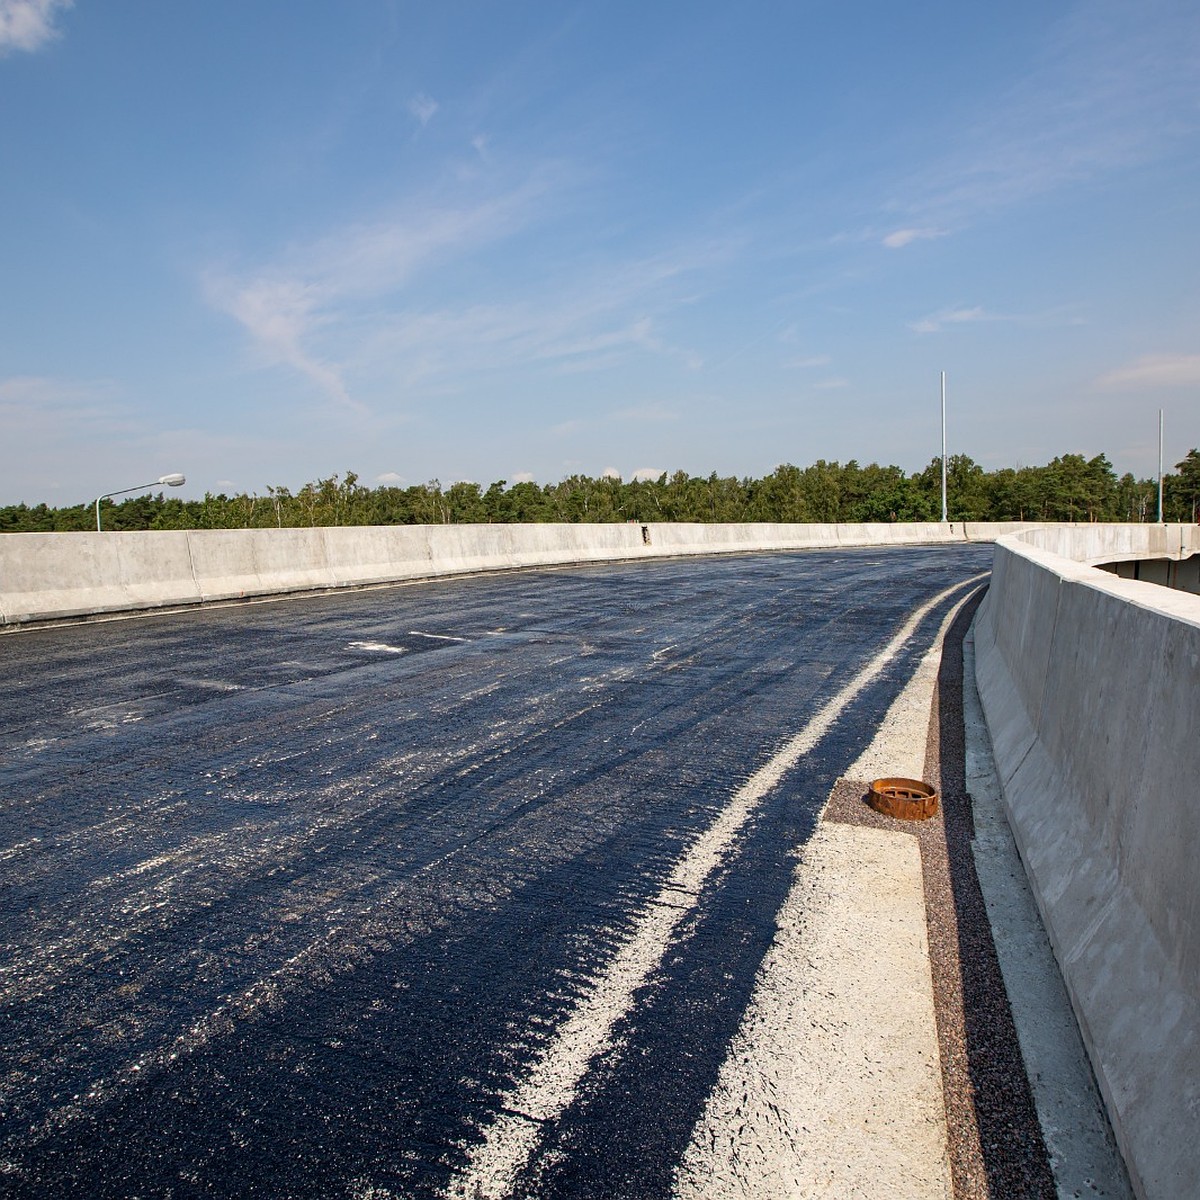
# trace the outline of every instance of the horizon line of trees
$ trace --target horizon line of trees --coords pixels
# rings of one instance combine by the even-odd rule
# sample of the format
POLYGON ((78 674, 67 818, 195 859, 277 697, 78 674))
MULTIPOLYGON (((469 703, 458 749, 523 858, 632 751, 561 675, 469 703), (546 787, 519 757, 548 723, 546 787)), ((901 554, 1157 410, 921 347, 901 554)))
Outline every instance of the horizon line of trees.
MULTIPOLYGON (((438 480, 404 488, 388 485, 365 487, 353 471, 311 482, 294 492, 283 486, 268 486, 266 494, 206 494, 202 500, 182 500, 156 492, 100 504, 105 530, 211 529, 356 525, 549 522, 870 522, 939 520, 941 513, 941 459, 936 457, 921 471, 909 475, 897 466, 819 461, 803 469, 786 463, 761 479, 662 473, 657 479, 572 475, 554 484, 497 481, 485 489, 475 482, 457 482, 443 488, 438 480)), ((1040 467, 1002 468, 989 472, 961 453, 948 458, 947 482, 948 518, 953 521, 1155 521, 1158 514, 1158 481, 1117 475, 1106 455, 1065 454, 1040 467)), ((94 506, 87 504, 59 507, 20 504, 0 507, 0 532, 79 532, 95 528, 94 506)), ((1164 520, 1194 522, 1200 512, 1200 450, 1193 448, 1164 480, 1164 520)))

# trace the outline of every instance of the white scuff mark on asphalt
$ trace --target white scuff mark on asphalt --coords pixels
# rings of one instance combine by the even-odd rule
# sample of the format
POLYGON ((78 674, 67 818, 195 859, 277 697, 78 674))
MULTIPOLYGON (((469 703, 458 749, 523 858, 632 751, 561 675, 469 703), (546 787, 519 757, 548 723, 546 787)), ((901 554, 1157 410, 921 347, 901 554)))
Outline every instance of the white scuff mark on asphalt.
POLYGON ((81 718, 104 712, 114 708, 126 708, 132 705, 159 699, 172 695, 171 691, 165 691, 142 696, 130 697, 109 702, 104 704, 80 708, 68 708, 67 716, 71 718, 81 718))
MULTIPOLYGON (((0 851, 0 861, 4 861, 10 858, 18 856, 29 850, 40 847, 42 843, 42 838, 36 836, 23 842, 19 842, 0 851)), ((0 971, 4 971, 5 967, 0 967, 0 971)))
POLYGON ((635 995, 660 963, 677 928, 696 906, 702 888, 724 860, 751 814, 797 762, 820 742, 845 707, 881 673, 914 633, 924 617, 943 600, 986 577, 982 575, 944 590, 913 611, 887 645, 846 684, 794 736, 737 791, 709 829, 701 834, 677 863, 674 874, 644 910, 605 971, 560 1026, 557 1036, 536 1055, 523 1080, 496 1100, 497 1115, 479 1143, 467 1149, 467 1166, 452 1180, 447 1194, 457 1200, 498 1200, 509 1195, 519 1175, 531 1162, 546 1123, 559 1118, 572 1102, 592 1061, 611 1044, 615 1025, 632 1009, 635 995))
POLYGON ((24 749, 33 753, 39 753, 44 750, 57 743, 60 739, 56 737, 42 737, 38 736, 27 740, 24 744, 24 749))
POLYGON ((409 631, 409 636, 427 638, 425 639, 436 640, 465 643, 470 640, 465 637, 432 634, 418 631, 409 631))
POLYGON ((407 652, 405 648, 393 646, 385 643, 362 641, 353 641, 347 644, 348 649, 395 654, 402 654, 407 652))
POLYGON ((181 677, 176 681, 180 684, 203 689, 223 692, 227 693, 244 690, 244 685, 222 680, 181 677))

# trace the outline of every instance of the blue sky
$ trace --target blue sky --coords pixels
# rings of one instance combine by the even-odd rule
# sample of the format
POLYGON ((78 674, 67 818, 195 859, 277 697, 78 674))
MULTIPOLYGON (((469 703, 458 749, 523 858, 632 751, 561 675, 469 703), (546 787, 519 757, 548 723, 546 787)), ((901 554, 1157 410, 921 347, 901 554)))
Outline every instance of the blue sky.
POLYGON ((1200 442, 1200 13, 1196 0, 947 2, 603 3, 256 0, 0 0, 0 502, 74 503, 175 470, 189 476, 183 495, 284 486, 354 469, 364 482, 553 481, 577 472, 765 475, 779 463, 855 458, 919 469, 940 450, 939 371, 947 372, 950 447, 989 467, 1042 463, 1063 452, 1108 453, 1119 471, 1156 473, 1158 409, 1165 409, 1167 465, 1200 442))

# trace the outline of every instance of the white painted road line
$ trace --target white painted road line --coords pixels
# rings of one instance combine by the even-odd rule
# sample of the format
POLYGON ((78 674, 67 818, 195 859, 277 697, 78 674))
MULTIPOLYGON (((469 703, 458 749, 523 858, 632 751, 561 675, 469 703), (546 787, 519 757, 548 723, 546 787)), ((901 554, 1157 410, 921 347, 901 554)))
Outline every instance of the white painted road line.
POLYGON ((507 1195, 534 1155, 544 1124, 560 1117, 574 1099, 591 1062, 611 1044, 614 1027, 632 1008, 635 994, 662 961, 676 929, 696 906, 700 891, 723 860, 754 811, 799 760, 819 743, 846 706, 883 671, 905 644, 928 613, 955 593, 970 589, 987 576, 982 574, 945 590, 914 610, 889 642, 735 793, 711 827, 699 837, 676 865, 674 876, 647 907, 601 977, 564 1022, 550 1044, 536 1057, 524 1080, 498 1099, 498 1115, 486 1131, 483 1141, 468 1150, 466 1166, 452 1181, 447 1194, 457 1200, 500 1200, 507 1195))
MULTIPOLYGON (((676 1176, 677 1200, 777 1200, 782 1197, 888 1197, 892 1200, 945 1200, 951 1181, 919 844, 908 833, 824 823, 806 847, 778 919, 778 933, 757 974, 753 994, 676 1176)), ((922 777, 930 716, 944 638, 970 595, 951 608, 912 677, 890 707, 871 744, 847 772, 847 778, 922 777)))
POLYGON ((919 844, 910 834, 832 823, 823 824, 805 847, 788 896, 778 916, 778 931, 759 971, 752 999, 675 1176, 676 1200, 776 1200, 817 1197, 904 1200, 943 1200, 951 1194, 946 1123, 932 990, 919 844))
POLYGON ((934 692, 940 667, 944 640, 951 625, 969 599, 968 595, 947 614, 934 640, 910 680, 891 706, 871 744, 845 774, 848 779, 873 780, 884 776, 922 779, 925 766, 926 745, 934 692))

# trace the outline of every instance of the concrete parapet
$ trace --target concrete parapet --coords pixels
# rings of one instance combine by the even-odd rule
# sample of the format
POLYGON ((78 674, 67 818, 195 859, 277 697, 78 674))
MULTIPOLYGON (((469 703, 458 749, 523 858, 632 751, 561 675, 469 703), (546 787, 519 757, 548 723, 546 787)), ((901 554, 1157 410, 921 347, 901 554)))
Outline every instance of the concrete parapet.
POLYGON ((977 676, 1011 824, 1059 963, 1135 1189, 1143 1197, 1200 1196, 1200 935, 1200 793, 1200 598, 1151 584, 1116 578, 1084 563, 1200 549, 1195 527, 1124 527, 1041 528, 998 540, 990 590, 976 621, 977 676))
POLYGON ((1057 525, 1049 524, 1027 528, 1025 543, 1075 561, 1090 564, 1148 558, 1180 558, 1200 549, 1200 526, 1182 524, 1077 524, 1057 525))
POLYGON ((195 602, 200 599, 192 565, 188 534, 182 532, 114 533, 12 534, 0 538, 0 613, 5 624, 85 615, 102 612, 149 608, 195 602))
POLYGON ((6 627, 53 619, 301 591, 394 582, 458 573, 665 556, 900 544, 916 545, 989 540, 1022 526, 968 525, 961 523, 851 524, 532 524, 405 526, 0 535, 0 622, 6 627))
POLYGON ((293 591, 319 589, 335 586, 321 530, 308 528, 267 530, 209 530, 189 531, 186 535, 191 550, 197 587, 201 599, 207 601, 293 591))

